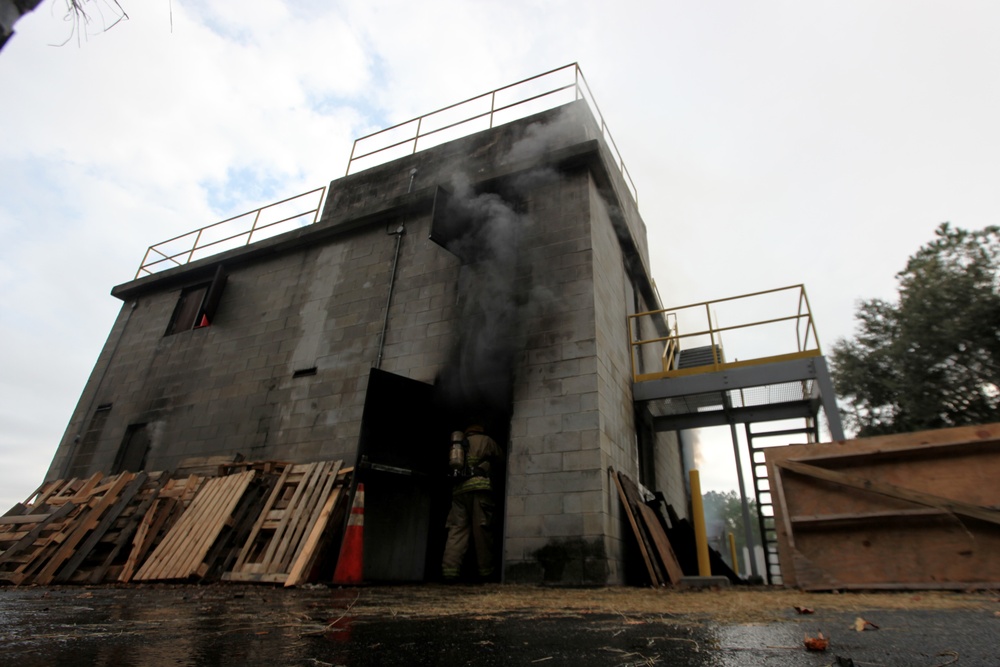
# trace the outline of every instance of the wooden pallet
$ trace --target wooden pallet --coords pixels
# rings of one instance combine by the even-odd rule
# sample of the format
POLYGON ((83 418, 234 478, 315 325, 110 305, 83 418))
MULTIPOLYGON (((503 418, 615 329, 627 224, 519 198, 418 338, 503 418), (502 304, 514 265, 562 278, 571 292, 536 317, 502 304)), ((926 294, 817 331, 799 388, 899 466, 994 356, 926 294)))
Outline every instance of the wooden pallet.
POLYGON ((333 533, 331 529, 341 524, 341 520, 347 511, 353 468, 341 468, 338 473, 334 487, 305 541, 300 547, 283 586, 288 587, 297 586, 308 582, 316 567, 325 544, 333 533))
POLYGON ((93 532, 57 574, 55 581, 59 582, 99 584, 106 580, 116 581, 129 553, 133 536, 148 509, 156 499, 160 489, 168 482, 169 472, 137 473, 138 489, 133 493, 129 492, 123 493, 119 500, 119 506, 111 510, 101 526, 93 532))
POLYGON ((4 549, 0 559, 0 579, 17 584, 27 583, 50 584, 63 571, 71 573, 103 535, 142 485, 145 475, 140 478, 132 473, 124 473, 104 479, 99 473, 86 480, 59 480, 45 483, 23 503, 5 516, 5 530, 0 542, 4 549))
POLYGON ((178 479, 167 479, 143 514, 131 539, 131 545, 121 569, 117 576, 117 581, 125 583, 131 581, 138 568, 145 560, 147 556, 162 540, 184 511, 191 503, 206 479, 196 474, 178 479))
POLYGON ((290 574, 295 573, 295 582, 308 574, 307 567, 340 495, 334 491, 342 461, 286 465, 237 558, 232 570, 223 575, 223 580, 252 582, 288 583, 290 574))
MULTIPOLYGON (((26 582, 43 563, 46 556, 64 537, 71 528, 77 515, 84 511, 83 507, 68 501, 56 508, 32 516, 31 518, 45 517, 41 520, 17 526, 17 530, 11 535, 12 540, 0 556, 0 580, 18 585, 26 582), (19 534, 19 539, 13 540, 19 534)), ((44 505, 40 507, 47 510, 48 506, 44 505)))
POLYGON ((231 529, 233 524, 233 514, 257 473, 253 470, 242 473, 207 480, 185 512, 135 574, 134 579, 141 581, 183 579, 204 576, 212 566, 206 559, 225 529, 231 529))

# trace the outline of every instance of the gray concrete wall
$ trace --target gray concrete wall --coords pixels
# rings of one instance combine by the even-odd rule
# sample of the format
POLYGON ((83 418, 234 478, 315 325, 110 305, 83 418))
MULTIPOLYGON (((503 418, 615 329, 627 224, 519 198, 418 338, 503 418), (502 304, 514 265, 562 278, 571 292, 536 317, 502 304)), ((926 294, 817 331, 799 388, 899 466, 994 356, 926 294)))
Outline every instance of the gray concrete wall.
POLYGON ((514 404, 511 433, 505 552, 507 581, 602 582, 606 581, 606 556, 603 552, 603 522, 598 518, 604 509, 604 489, 598 425, 598 387, 594 314, 594 274, 589 195, 591 180, 588 172, 581 169, 533 191, 528 203, 532 223, 524 244, 536 291, 548 302, 526 322, 525 344, 515 371, 514 404))
MULTIPOLYGON (((468 334, 467 307, 496 297, 499 286, 486 266, 463 267, 459 258, 429 240, 432 195, 439 184, 460 198, 500 208, 508 245, 497 256, 513 266, 504 299, 516 301, 517 324, 506 340, 515 349, 508 458, 504 552, 506 580, 588 584, 621 583, 628 536, 609 466, 639 481, 627 322, 637 292, 654 308, 645 271, 645 229, 631 200, 621 201, 622 187, 592 118, 578 103, 451 143, 334 182, 318 224, 116 287, 113 293, 126 301, 49 470, 50 478, 110 469, 130 424, 148 423, 151 440, 146 469, 173 469, 184 457, 242 454, 248 458, 300 461, 355 458, 369 373, 377 358, 399 224, 404 226, 381 369, 431 384, 454 360, 451 350, 468 334), (217 314, 210 327, 164 336, 182 288, 209 280, 220 261, 230 270, 217 314), (97 406, 112 405, 90 460, 69 468, 97 406), (315 374, 295 378, 295 371, 314 367, 315 374)), ((657 445, 654 477, 674 494, 680 459, 657 445)))
MULTIPOLYGON (((51 466, 49 476, 61 476, 74 441, 94 406, 113 404, 92 462, 81 474, 110 468, 129 424, 150 423, 152 439, 147 469, 172 469, 185 457, 241 453, 251 459, 313 460, 342 458, 354 460, 368 374, 376 359, 396 241, 381 225, 353 233, 335 242, 240 266, 231 271, 213 326, 164 336, 181 288, 143 294, 125 304, 51 466), (317 367, 316 374, 293 379, 295 370, 317 367)), ((405 222, 382 369, 430 383, 450 347, 452 309, 459 262, 455 257, 427 239, 429 220, 427 215, 405 222)))

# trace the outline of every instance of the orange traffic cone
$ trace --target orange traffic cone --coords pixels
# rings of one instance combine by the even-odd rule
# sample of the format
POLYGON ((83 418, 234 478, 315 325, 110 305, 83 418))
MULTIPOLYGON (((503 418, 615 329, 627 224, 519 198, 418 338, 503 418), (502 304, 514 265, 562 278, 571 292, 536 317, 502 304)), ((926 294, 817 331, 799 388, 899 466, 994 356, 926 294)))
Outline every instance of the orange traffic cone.
POLYGON ((358 584, 362 583, 363 561, 364 492, 364 483, 359 483, 356 490, 354 499, 333 578, 333 584, 358 584))

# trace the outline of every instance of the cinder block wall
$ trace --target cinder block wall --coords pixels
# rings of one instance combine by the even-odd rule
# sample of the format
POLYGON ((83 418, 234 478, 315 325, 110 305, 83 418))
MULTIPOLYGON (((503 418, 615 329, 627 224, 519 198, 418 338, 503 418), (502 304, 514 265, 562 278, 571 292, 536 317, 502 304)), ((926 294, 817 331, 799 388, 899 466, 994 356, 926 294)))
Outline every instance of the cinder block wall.
POLYGON ((528 202, 528 215, 532 221, 523 245, 535 288, 548 294, 549 303, 538 315, 525 323, 527 333, 520 363, 516 368, 507 491, 508 495, 505 552, 507 581, 602 582, 606 579, 607 558, 604 550, 602 512, 604 508, 598 409, 598 387, 594 312, 594 272, 589 191, 591 187, 589 172, 580 169, 533 191, 528 202))
MULTIPOLYGON (((147 293, 125 303, 49 470, 49 477, 59 477, 94 406, 111 405, 97 449, 82 474, 110 469, 129 424, 150 423, 151 441, 147 469, 173 469, 184 457, 241 454, 251 459, 311 460, 343 458, 354 461, 368 376, 376 358, 396 240, 380 225, 356 231, 333 242, 233 268, 212 326, 164 336, 182 287, 147 293), (294 372, 314 367, 317 373, 295 379, 294 372)), ((383 369, 430 383, 450 346, 458 259, 427 240, 430 218, 425 215, 407 221, 400 252, 383 369)))
MULTIPOLYGON (((64 476, 97 406, 112 405, 91 458, 73 466, 74 475, 110 469, 130 424, 149 423, 148 469, 172 469, 185 457, 242 454, 249 458, 302 461, 341 458, 352 462, 356 454, 369 372, 376 359, 396 245, 395 229, 404 226, 381 369, 431 384, 446 365, 459 330, 461 260, 429 240, 433 190, 467 183, 483 191, 515 185, 515 205, 523 214, 518 233, 518 280, 529 295, 515 359, 508 465, 504 552, 506 580, 576 584, 622 582, 627 536, 609 466, 640 481, 626 317, 637 293, 649 301, 645 228, 585 107, 576 103, 334 181, 319 224, 119 287, 115 291, 125 302, 50 468, 49 477, 64 476), (228 283, 211 327, 164 336, 182 288, 209 280, 218 261, 229 269, 228 283), (295 372, 315 367, 315 373, 295 378, 295 372)), ((658 487, 673 494, 680 471, 680 456, 659 445, 654 458, 658 487)))

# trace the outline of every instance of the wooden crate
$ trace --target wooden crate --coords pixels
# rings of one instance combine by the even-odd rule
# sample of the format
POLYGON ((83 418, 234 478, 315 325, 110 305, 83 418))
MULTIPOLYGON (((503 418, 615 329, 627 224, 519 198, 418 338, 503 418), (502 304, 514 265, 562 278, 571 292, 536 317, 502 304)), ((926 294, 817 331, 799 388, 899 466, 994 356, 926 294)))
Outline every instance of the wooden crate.
POLYGON ((781 573, 785 584, 809 590, 852 589, 898 589, 994 587, 1000 584, 1000 484, 1000 423, 837 442, 766 448, 765 457, 775 512, 781 573))

